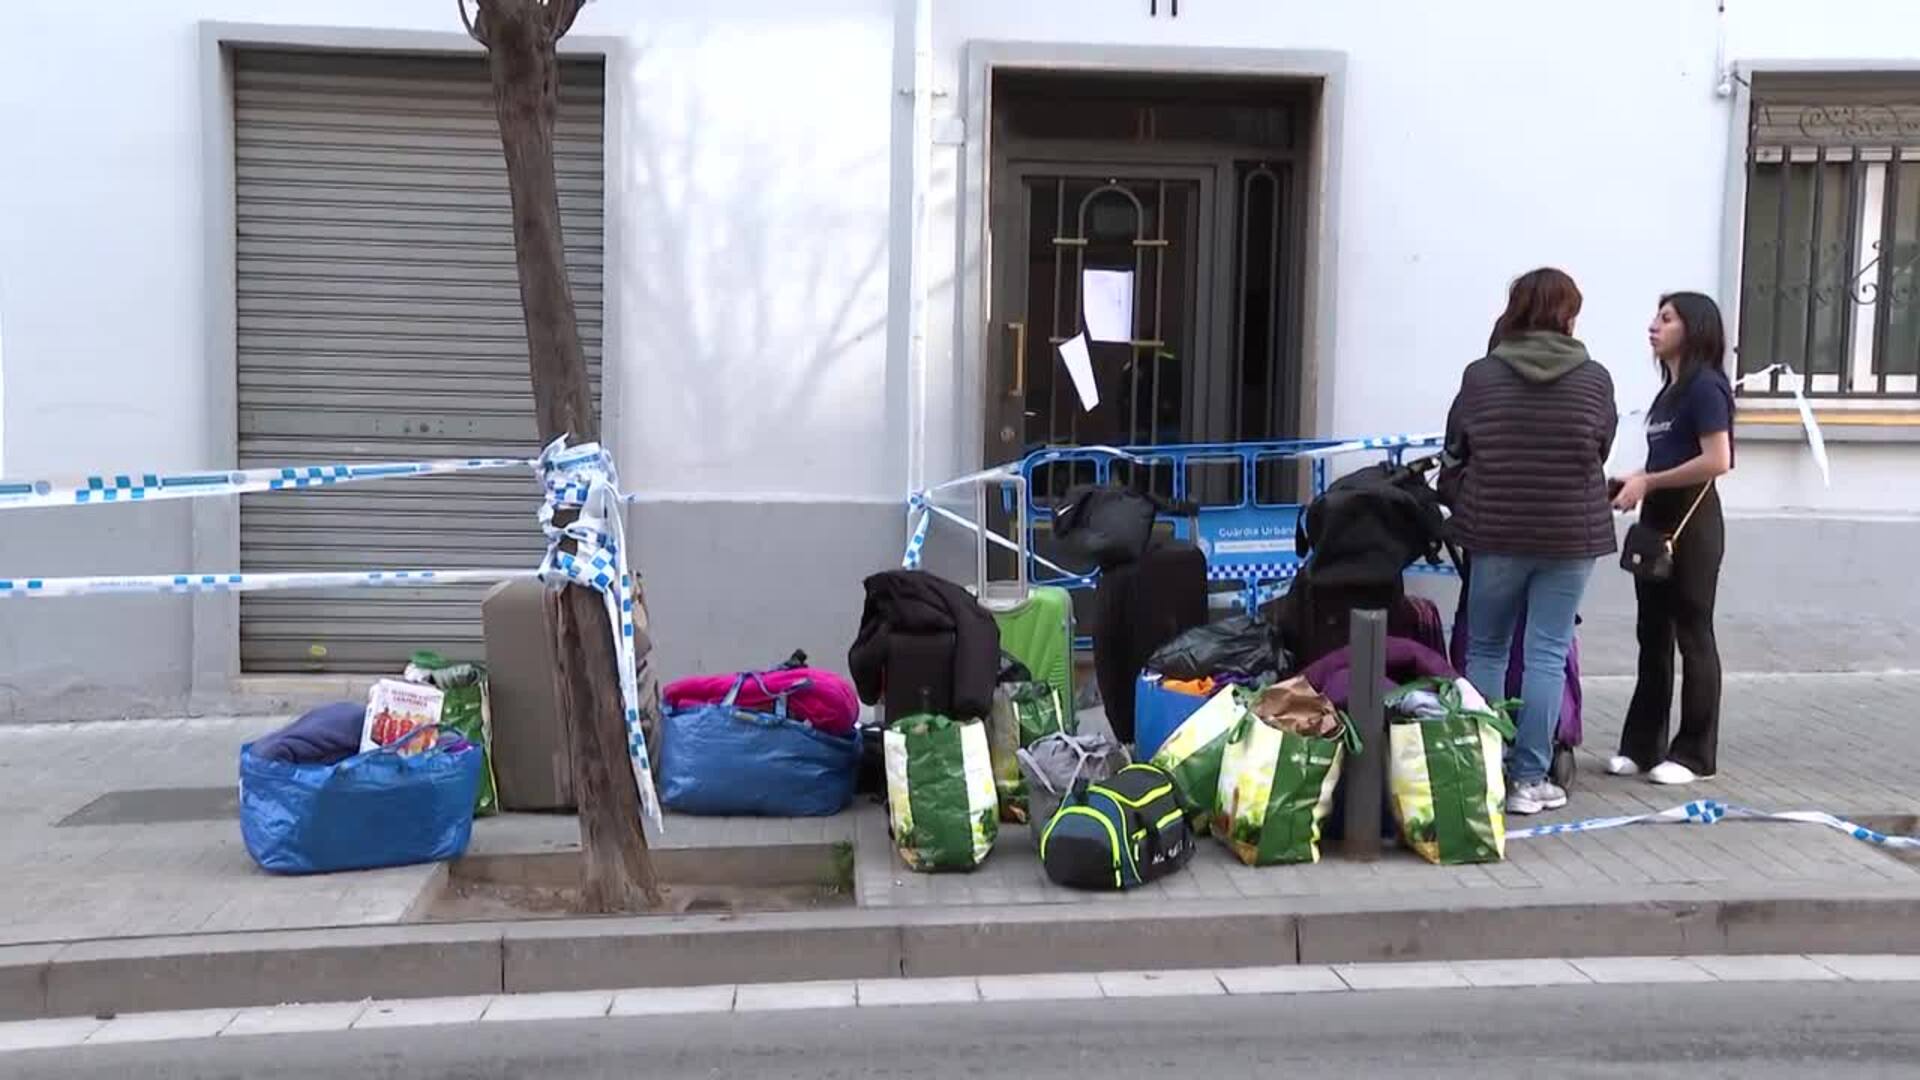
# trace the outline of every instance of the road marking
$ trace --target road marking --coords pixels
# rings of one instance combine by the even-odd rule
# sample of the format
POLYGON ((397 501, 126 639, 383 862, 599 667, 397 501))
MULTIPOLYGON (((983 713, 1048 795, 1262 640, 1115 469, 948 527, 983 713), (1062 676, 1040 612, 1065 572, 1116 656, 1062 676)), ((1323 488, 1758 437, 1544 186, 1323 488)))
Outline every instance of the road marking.
POLYGON ((1312 965, 1150 972, 1139 971, 732 985, 503 995, 130 1014, 112 1019, 68 1018, 0 1023, 0 1054, 93 1045, 425 1026, 460 1026, 485 1022, 572 1020, 694 1014, 748 1013, 786 1009, 842 1009, 1185 996, 1335 994, 1583 985, 1647 985, 1680 983, 1837 982, 1920 982, 1920 955, 1674 957, 1608 957, 1580 959, 1312 965))

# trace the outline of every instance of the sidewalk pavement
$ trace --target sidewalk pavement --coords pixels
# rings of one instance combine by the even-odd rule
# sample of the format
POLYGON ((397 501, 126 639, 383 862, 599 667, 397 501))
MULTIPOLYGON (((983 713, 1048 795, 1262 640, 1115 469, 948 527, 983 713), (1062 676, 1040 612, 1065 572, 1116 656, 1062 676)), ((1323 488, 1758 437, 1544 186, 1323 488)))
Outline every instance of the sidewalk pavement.
MULTIPOLYGON (((238 744, 277 725, 275 718, 146 721, 0 728, 0 946, 150 936, 402 923, 414 919, 439 882, 439 868, 421 867, 310 878, 275 878, 256 871, 241 846, 231 804, 238 744), (121 803, 131 824, 60 823, 72 817, 113 817, 102 796, 121 803)), ((1315 866, 1247 869, 1209 841, 1186 872, 1124 895, 1070 892, 1046 883, 1024 828, 1005 827, 993 857, 972 875, 920 875, 907 872, 892 852, 881 808, 864 803, 833 819, 795 820, 671 818, 658 844, 689 848, 854 842, 857 903, 868 910, 1006 908, 1010 905, 1052 905, 1106 911, 1229 902, 1368 907, 1390 902, 1505 907, 1531 899, 1655 896, 1679 887, 1821 896, 1866 893, 1920 896, 1920 862, 1818 826, 1728 821, 1711 826, 1643 826, 1511 843, 1505 864, 1438 868, 1398 851, 1373 864, 1343 862, 1334 854, 1315 866)), ((1587 679, 1587 730, 1570 807, 1527 823, 1661 810, 1695 798, 1712 798, 1765 810, 1819 809, 1889 828, 1910 829, 1920 808, 1920 743, 1911 726, 1920 674, 1732 677, 1727 681, 1720 779, 1682 792, 1603 776, 1631 683, 1622 679, 1587 679)), ((563 850, 577 843, 571 817, 507 814, 476 825, 476 854, 563 850)))

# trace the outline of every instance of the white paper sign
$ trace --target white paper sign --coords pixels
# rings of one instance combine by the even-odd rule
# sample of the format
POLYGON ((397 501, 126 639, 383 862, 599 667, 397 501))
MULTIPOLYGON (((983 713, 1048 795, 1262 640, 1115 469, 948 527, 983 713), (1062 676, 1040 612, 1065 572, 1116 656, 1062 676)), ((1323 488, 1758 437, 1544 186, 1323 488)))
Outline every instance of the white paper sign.
POLYGON ((1134 275, 1132 271, 1098 270, 1090 269, 1083 272, 1083 305, 1089 338, 1094 341, 1126 343, 1133 340, 1134 275))
POLYGON ((1059 353, 1072 380, 1085 410, 1090 411, 1099 405, 1098 389, 1094 377, 1088 345, 1085 335, 1078 335, 1059 345, 1059 353))

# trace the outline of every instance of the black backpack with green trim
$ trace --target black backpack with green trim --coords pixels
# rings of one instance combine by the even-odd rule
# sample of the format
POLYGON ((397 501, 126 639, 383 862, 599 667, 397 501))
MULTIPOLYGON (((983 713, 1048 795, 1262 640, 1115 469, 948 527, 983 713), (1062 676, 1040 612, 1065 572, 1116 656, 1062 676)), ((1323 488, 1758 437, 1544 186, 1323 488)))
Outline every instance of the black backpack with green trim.
POLYGON ((1088 890, 1123 890, 1154 881, 1183 867, 1198 847, 1170 773, 1151 765, 1134 763, 1104 781, 1077 784, 1042 830, 1040 856, 1048 878, 1057 885, 1088 890))

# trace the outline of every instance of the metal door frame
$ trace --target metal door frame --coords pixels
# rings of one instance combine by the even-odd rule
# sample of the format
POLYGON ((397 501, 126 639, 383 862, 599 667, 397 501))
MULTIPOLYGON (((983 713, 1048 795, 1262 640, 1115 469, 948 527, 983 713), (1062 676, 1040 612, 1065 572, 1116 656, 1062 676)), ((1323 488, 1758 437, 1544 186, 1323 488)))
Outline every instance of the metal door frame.
MULTIPOLYGON (((1335 406, 1330 369, 1337 338, 1339 235, 1348 72, 1348 54, 1335 50, 1093 44, 976 38, 965 41, 958 105, 965 132, 959 144, 955 193, 958 234, 953 266, 953 334, 949 353, 956 388, 969 395, 955 416, 952 442, 943 447, 963 469, 978 465, 988 432, 976 427, 986 415, 991 354, 1002 331, 992 322, 995 240, 991 230, 992 196, 1007 154, 994 124, 1000 112, 995 76, 1006 71, 1068 70, 1095 75, 1123 74, 1143 81, 1221 75, 1302 82, 1311 88, 1302 116, 1308 123, 1296 148, 1301 213, 1296 225, 1300 246, 1296 342, 1297 427, 1304 435, 1327 428, 1335 406)), ((1189 155, 1205 147, 1187 143, 1169 156, 1189 155)), ((1075 145, 1073 154, 1087 153, 1088 146, 1075 145)))

